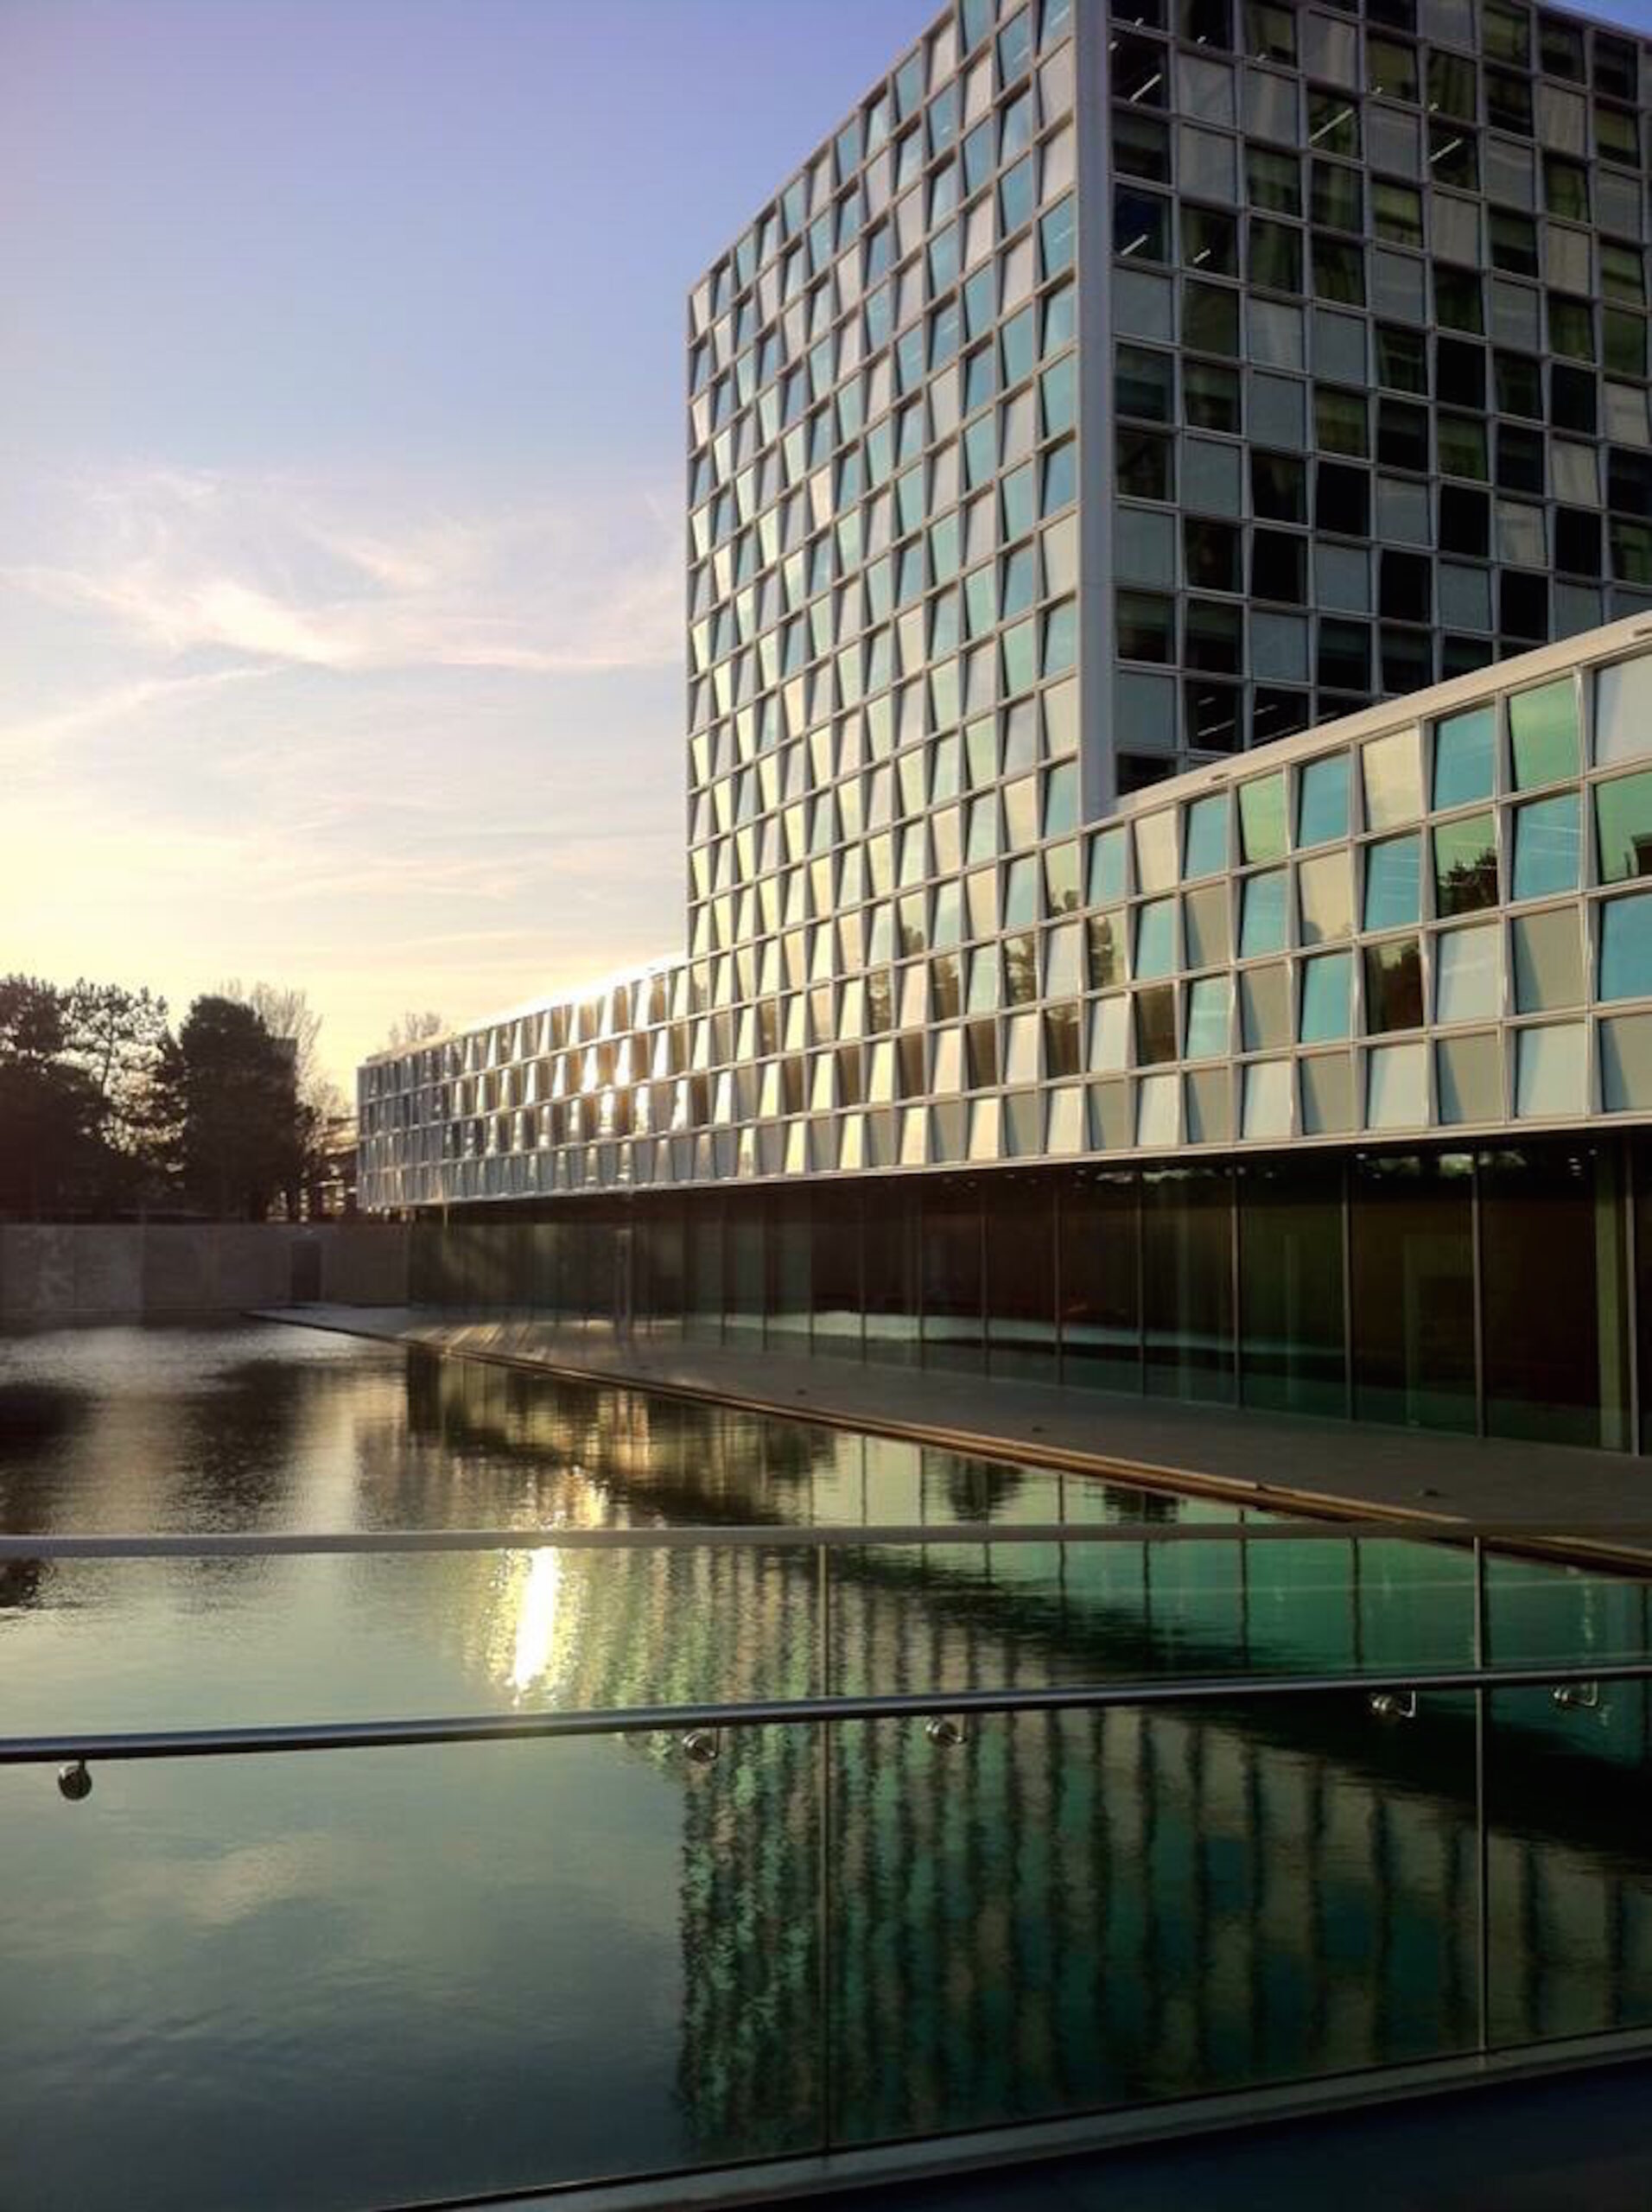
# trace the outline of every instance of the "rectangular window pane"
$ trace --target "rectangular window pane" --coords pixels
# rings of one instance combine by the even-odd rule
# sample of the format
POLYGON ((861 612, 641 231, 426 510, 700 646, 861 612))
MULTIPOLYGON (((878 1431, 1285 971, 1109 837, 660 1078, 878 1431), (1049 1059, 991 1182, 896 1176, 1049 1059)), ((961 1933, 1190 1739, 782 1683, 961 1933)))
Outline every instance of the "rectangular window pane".
POLYGON ((1351 1261, 1356 1416, 1362 1419, 1472 1431, 1476 1424, 1473 1268, 1471 1245, 1471 1162, 1464 1154, 1426 1159, 1380 1154, 1356 1155, 1352 1163, 1351 1261))

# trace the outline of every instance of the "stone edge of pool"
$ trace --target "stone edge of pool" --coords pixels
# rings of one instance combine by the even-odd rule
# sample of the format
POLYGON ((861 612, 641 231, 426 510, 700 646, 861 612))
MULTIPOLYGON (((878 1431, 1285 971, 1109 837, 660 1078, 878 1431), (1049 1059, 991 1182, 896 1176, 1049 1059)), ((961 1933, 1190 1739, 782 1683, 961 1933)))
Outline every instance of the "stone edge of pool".
POLYGON ((412 1308, 320 1305, 256 1309, 249 1318, 499 1364, 569 1382, 635 1389, 1007 1461, 1262 1508, 1331 1517, 1393 1520, 1398 1528, 1447 1535, 1465 1524, 1491 1523, 1546 1551, 1561 1546, 1585 1559, 1652 1557, 1652 1516, 1636 1518, 1635 1474, 1647 1464, 1631 1455, 1546 1444, 1492 1440, 1129 1397, 1053 1385, 727 1347, 586 1338, 541 1320, 463 1316, 412 1308), (1292 1465, 1312 1455, 1321 1462, 1298 1478, 1292 1465))

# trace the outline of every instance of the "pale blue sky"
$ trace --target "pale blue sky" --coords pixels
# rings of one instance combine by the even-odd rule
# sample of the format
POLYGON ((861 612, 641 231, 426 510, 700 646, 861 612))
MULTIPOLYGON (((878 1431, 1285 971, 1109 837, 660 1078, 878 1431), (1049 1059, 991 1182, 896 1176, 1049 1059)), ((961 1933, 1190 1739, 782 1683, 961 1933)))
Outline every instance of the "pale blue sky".
MULTIPOLYGON (((684 295, 696 275, 936 10, 927 0, 0 0, 0 967, 150 982, 178 1004, 230 973, 304 985, 325 1017, 324 1054, 341 1077, 411 1004, 463 1020, 681 942, 683 332, 684 295)), ((1649 0, 1599 11, 1652 29, 1649 0)))
POLYGON ((920 0, 0 0, 0 966, 149 982, 181 1003, 230 973, 303 984, 325 1017, 324 1054, 341 1077, 409 1004, 465 1019, 681 944, 683 334, 686 290, 708 262, 935 10, 920 0))

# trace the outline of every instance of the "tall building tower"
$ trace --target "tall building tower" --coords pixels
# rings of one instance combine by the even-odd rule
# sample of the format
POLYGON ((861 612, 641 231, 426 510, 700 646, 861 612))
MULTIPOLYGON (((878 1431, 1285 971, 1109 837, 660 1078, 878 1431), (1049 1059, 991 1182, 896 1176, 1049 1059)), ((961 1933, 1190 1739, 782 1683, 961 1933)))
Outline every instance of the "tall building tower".
POLYGON ((658 1254, 658 1299, 737 1326, 834 1333, 991 1360, 997 1218, 1034 1358, 1078 1372, 1103 1338, 1107 1380, 1496 1429, 1502 1404, 1547 1392, 1554 1433, 1626 1440, 1636 1126, 1652 1116, 1652 897, 1634 889, 1652 843, 1652 665, 1636 616, 1652 605, 1652 454, 1646 291, 1649 55, 1641 41, 1516 0, 1385 0, 1290 6, 1220 0, 956 0, 714 261, 689 303, 688 921, 683 957, 368 1066, 362 1077, 364 1195, 377 1206, 531 1206, 606 1251, 594 1224, 615 1198, 658 1254), (1524 1192, 1572 1221, 1588 1343, 1545 1363, 1491 1296, 1485 1238, 1524 1192), (1246 1207, 1270 1238, 1313 1232, 1282 1287, 1244 1273, 1246 1207))

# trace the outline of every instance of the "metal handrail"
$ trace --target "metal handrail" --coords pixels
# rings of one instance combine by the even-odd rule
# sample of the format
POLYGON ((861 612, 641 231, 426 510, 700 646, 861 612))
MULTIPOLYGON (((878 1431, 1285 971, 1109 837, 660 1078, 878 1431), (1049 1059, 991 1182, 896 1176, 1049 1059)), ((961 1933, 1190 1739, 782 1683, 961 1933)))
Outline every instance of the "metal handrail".
POLYGON ((121 1761, 446 1745, 879 1719, 1236 1702, 1352 1694, 1496 1691, 1652 1679, 1652 1658, 1572 1664, 1247 1675, 965 1690, 694 1702, 570 1711, 547 1710, 380 1720, 169 1731, 131 1731, 0 1738, 0 1767, 53 1762, 121 1761))
POLYGON ((1604 1530, 1582 1531, 1521 1522, 1374 1521, 1304 1517, 1262 1522, 1001 1522, 700 1524, 689 1527, 556 1527, 372 1530, 0 1535, 0 1561, 428 1554, 539 1549, 651 1550, 741 1548, 829 1549, 1068 1543, 1286 1543, 1307 1540, 1406 1541, 1448 1548, 1483 1541, 1604 1546, 1615 1537, 1633 1536, 1652 1542, 1652 1522, 1617 1522, 1604 1530))

